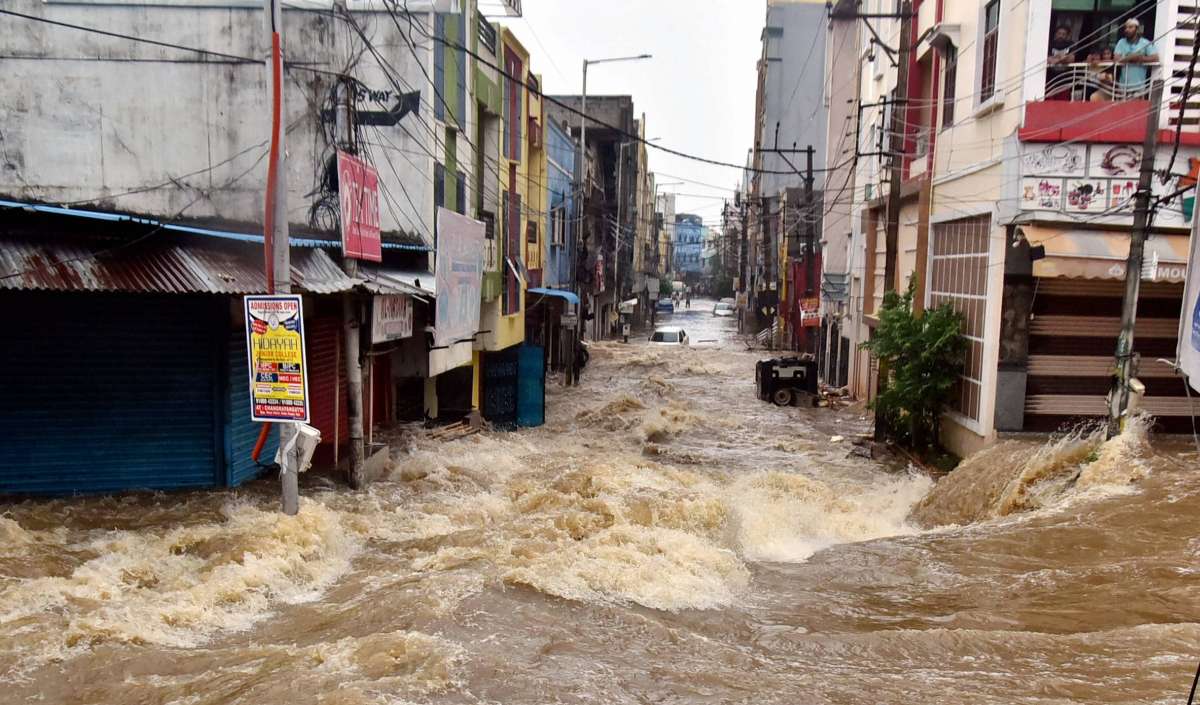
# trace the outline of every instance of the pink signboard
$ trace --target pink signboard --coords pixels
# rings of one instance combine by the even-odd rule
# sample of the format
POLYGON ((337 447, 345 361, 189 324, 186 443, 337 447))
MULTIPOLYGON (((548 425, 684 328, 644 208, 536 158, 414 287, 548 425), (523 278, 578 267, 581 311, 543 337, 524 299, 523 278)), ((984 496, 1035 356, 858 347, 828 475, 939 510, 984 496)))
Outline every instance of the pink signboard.
POLYGON ((339 150, 337 154, 338 162, 338 176, 343 253, 345 257, 381 262, 381 250, 378 175, 375 169, 360 159, 339 150))

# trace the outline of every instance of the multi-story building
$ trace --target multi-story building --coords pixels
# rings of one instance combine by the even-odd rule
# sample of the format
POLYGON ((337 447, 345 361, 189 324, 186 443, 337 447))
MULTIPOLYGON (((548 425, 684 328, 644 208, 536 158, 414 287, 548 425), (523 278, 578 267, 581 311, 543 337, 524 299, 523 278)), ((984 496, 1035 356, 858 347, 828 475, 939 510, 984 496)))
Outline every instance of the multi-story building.
MULTIPOLYGON (((587 99, 588 122, 581 173, 579 250, 576 271, 584 309, 591 316, 589 335, 598 340, 612 335, 616 329, 620 296, 629 292, 633 279, 632 241, 634 234, 637 176, 637 122, 634 118, 634 108, 631 96, 589 95, 587 99), (623 248, 618 245, 623 237, 626 243, 623 248)), ((581 96, 553 96, 554 102, 546 107, 549 118, 561 124, 569 125, 574 139, 579 140, 581 96)))
MULTIPOLYGON (((259 427, 248 420, 245 340, 239 306, 223 298, 264 291, 262 219, 271 107, 262 60, 195 61, 189 48, 210 34, 230 56, 261 57, 264 44, 262 8, 244 3, 41 2, 20 0, 28 31, 7 33, 0 43, 22 66, 0 78, 5 95, 32 95, 54 85, 55 99, 4 105, 6 169, 0 183, 11 216, 0 227, 2 310, 61 322, 61 329, 38 329, 0 342, 11 415, 3 420, 7 457, 21 457, 19 475, 0 474, 0 491, 66 491, 238 484, 259 470, 248 453, 259 427), (65 375, 33 389, 16 385, 31 364, 84 328, 123 346, 90 345, 95 364, 87 386, 65 375), (76 437, 80 453, 103 459, 86 478, 34 442, 23 428, 50 399, 70 410, 36 431, 76 437), (162 457, 153 433, 113 433, 149 419, 173 418, 173 439, 187 460, 162 457), (178 334, 192 355, 146 342, 145 333, 161 339, 178 334), (145 384, 150 374, 160 386, 151 403, 144 394, 123 394, 145 384), (70 262, 75 274, 46 277, 53 262, 70 262), (73 204, 69 212, 45 204, 73 204), (87 108, 63 112, 63 103, 87 108)), ((510 32, 483 19, 473 0, 456 3, 409 0, 406 13, 380 5, 283 11, 284 78, 282 122, 286 128, 286 188, 292 288, 303 296, 312 423, 323 435, 317 458, 336 464, 350 436, 347 378, 361 367, 365 432, 394 418, 456 418, 484 406, 488 357, 511 352, 524 340, 525 284, 548 266, 541 256, 549 209, 542 109, 528 54, 510 32), (355 154, 378 172, 382 262, 355 262, 341 254, 337 151, 355 154), (464 299, 433 290, 439 208, 484 221, 482 289, 464 299), (413 332, 373 349, 366 319, 380 295, 409 297, 413 332), (468 336, 435 345, 440 310, 471 311, 475 294, 481 298, 478 324, 468 336), (359 354, 346 341, 363 329, 359 354), (343 78, 311 66, 338 66, 343 78)))
MULTIPOLYGON (((786 213, 793 227, 784 229, 785 210, 796 206, 784 203, 784 189, 802 186, 808 158, 800 150, 813 147, 814 190, 822 190, 826 155, 827 107, 825 91, 827 24, 825 3, 817 0, 766 0, 766 22, 762 32, 755 111, 755 126, 749 201, 750 267, 748 309, 754 313, 756 327, 776 325, 785 330, 793 318, 779 301, 784 292, 810 288, 809 284, 789 280, 798 270, 788 263, 801 257, 804 251, 798 247, 801 225, 815 221, 815 207, 801 217, 786 213)), ((782 334, 791 339, 799 339, 786 329, 782 334)))
MULTIPOLYGON (((993 0, 964 4, 924 0, 913 3, 908 95, 895 133, 888 135, 891 113, 871 106, 890 94, 896 81, 885 51, 860 34, 866 60, 860 84, 862 152, 892 150, 900 155, 901 191, 896 280, 885 284, 884 163, 863 159, 856 178, 864 187, 856 208, 861 229, 853 292, 869 337, 886 284, 901 289, 913 280, 919 306, 953 305, 962 315, 970 349, 954 400, 943 424, 943 442, 963 454, 993 441, 1002 430, 1051 430, 1075 419, 1104 415, 1117 334, 1134 193, 1143 154, 1151 81, 1164 76, 1167 90, 1157 118, 1159 145, 1153 157, 1155 170, 1171 172, 1154 180, 1154 195, 1164 197, 1176 191, 1200 140, 1190 102, 1179 125, 1177 96, 1182 92, 1194 22, 1176 0, 1114 9, 1107 5, 1062 9, 1047 1, 1021 3, 993 0), (1158 61, 1144 73, 1124 67, 1088 65, 1087 58, 1109 48, 1129 18, 1138 19, 1158 61), (1067 56, 1048 64, 1051 36, 1061 27, 1072 47, 1067 56)), ((1147 393, 1144 405, 1166 429, 1181 426, 1189 414, 1182 390, 1168 368, 1153 361, 1174 351, 1187 239, 1183 202, 1178 197, 1157 206, 1147 249, 1135 347, 1147 393)), ((861 394, 874 388, 867 361, 859 356, 854 377, 861 394)), ((874 27, 894 49, 901 23, 893 18, 874 27)), ((887 2, 866 2, 861 12, 887 13, 895 8, 887 2)))
POLYGON ((681 279, 691 284, 696 284, 704 273, 702 254, 708 231, 699 215, 681 213, 675 215, 675 225, 673 253, 673 265, 677 279, 681 279))

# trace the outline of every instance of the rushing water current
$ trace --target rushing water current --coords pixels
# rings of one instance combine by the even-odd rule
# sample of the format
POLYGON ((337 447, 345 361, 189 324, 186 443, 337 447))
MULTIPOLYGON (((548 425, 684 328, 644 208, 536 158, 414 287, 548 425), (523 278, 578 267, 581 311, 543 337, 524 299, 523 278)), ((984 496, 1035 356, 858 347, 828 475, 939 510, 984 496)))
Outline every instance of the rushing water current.
POLYGON ((710 316, 711 303, 674 315, 696 343, 691 349, 598 343, 579 388, 549 387, 546 426, 514 433, 489 433, 441 443, 416 428, 396 433, 390 476, 360 493, 305 476, 300 516, 278 515, 276 485, 268 478, 236 491, 29 501, 0 505, 0 703, 192 704, 545 703, 1184 703, 1200 651, 1200 461, 1190 446, 1135 433, 1109 443, 1084 429, 1053 440, 1006 441, 970 459, 937 484, 926 475, 852 454, 851 440, 870 429, 861 406, 835 410, 774 407, 754 398, 754 354, 732 338, 733 321, 710 316))

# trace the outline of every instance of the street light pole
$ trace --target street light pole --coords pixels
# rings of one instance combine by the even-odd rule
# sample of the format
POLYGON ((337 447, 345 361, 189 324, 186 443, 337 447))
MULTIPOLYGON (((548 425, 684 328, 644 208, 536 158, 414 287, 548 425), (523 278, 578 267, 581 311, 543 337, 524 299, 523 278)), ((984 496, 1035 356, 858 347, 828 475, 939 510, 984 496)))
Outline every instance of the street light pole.
POLYGON ((588 183, 586 169, 586 137, 587 115, 587 69, 590 64, 595 64, 648 59, 653 55, 647 54, 632 56, 616 57, 594 60, 584 59, 582 66, 582 84, 580 118, 579 158, 581 181, 580 206, 581 217, 580 222, 580 231, 587 216, 586 206, 588 190, 588 183))

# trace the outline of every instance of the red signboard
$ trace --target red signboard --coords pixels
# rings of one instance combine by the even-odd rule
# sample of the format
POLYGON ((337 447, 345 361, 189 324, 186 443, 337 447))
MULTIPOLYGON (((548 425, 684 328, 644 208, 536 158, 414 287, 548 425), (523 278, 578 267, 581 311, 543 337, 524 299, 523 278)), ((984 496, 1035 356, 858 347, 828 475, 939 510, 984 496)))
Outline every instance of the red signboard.
POLYGON ((345 257, 381 262, 381 250, 378 175, 375 169, 360 159, 339 150, 337 154, 338 160, 338 175, 343 253, 345 257))
POLYGON ((819 299, 815 297, 803 298, 800 301, 801 327, 815 327, 820 325, 819 299))

